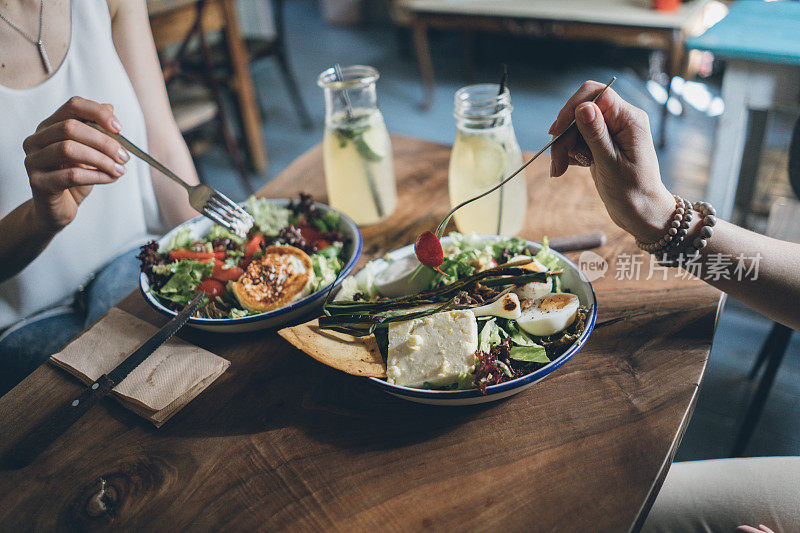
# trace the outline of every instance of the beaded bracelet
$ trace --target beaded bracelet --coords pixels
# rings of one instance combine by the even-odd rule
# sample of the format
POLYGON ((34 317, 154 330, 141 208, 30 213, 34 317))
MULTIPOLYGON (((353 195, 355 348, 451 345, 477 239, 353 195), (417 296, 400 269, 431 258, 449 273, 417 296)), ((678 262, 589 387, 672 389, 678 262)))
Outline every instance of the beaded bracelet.
POLYGON ((698 214, 703 224, 698 235, 693 241, 691 245, 686 249, 685 254, 687 258, 692 259, 699 255, 700 251, 707 246, 707 241, 712 237, 714 232, 713 228, 717 222, 715 209, 709 202, 694 202, 693 208, 698 214))
POLYGON ((676 207, 671 218, 668 230, 664 237, 656 241, 648 243, 643 242, 637 239, 636 242, 638 247, 643 250, 654 255, 659 255, 676 248, 682 243, 686 236, 693 215, 691 203, 683 199, 677 195, 673 195, 676 202, 676 207))
POLYGON ((657 260, 660 265, 667 266, 685 266, 687 262, 695 260, 699 255, 701 250, 707 246, 707 242, 712 236, 714 232, 713 227, 717 224, 716 211, 710 203, 704 202, 695 202, 692 207, 696 211, 697 211, 702 223, 698 236, 694 238, 691 244, 682 253, 672 250, 672 253, 662 252, 657 260))

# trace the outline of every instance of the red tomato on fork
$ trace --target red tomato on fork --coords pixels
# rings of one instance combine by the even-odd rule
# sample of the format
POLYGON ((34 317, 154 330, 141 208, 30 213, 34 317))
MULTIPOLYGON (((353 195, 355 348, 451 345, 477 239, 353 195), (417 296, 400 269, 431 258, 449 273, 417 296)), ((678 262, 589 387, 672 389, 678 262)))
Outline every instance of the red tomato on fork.
POLYGON ((444 274, 439 268, 444 260, 444 256, 443 249, 439 240, 433 232, 426 231, 419 235, 415 243, 414 248, 415 253, 421 264, 428 266, 444 274))
POLYGON ((225 293, 226 289, 224 284, 220 281, 215 279, 206 279, 201 283, 197 289, 198 292, 201 291, 206 293, 212 300, 218 297, 222 297, 225 293))

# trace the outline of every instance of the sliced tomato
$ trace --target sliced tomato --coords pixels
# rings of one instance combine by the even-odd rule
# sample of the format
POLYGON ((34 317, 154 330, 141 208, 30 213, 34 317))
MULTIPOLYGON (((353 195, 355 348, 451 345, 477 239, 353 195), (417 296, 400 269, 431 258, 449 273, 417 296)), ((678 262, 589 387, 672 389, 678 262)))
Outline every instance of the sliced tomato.
POLYGON ((222 282, 232 281, 236 281, 244 274, 244 270, 238 266, 234 266, 229 268, 223 268, 224 262, 218 261, 215 260, 212 276, 211 277, 222 282))
POLYGON ((197 290, 204 292, 209 295, 212 299, 223 296, 226 290, 225 286, 222 282, 215 279, 205 279, 199 286, 197 290))
POLYGON ((169 252, 169 256, 171 261, 186 259, 202 260, 217 259, 224 261, 226 257, 226 252, 197 252, 182 248, 178 248, 169 252))
POLYGON ((244 257, 248 259, 252 257, 259 249, 261 244, 266 242, 263 234, 258 233, 248 242, 244 256, 244 257))
POLYGON ((320 240, 321 236, 321 232, 314 227, 306 223, 303 223, 296 226, 300 232, 304 240, 310 245, 316 244, 320 240))
POLYGON ((322 233, 315 227, 306 223, 303 223, 297 226, 301 234, 301 235, 308 245, 315 246, 320 250, 330 245, 330 242, 322 238, 322 233))

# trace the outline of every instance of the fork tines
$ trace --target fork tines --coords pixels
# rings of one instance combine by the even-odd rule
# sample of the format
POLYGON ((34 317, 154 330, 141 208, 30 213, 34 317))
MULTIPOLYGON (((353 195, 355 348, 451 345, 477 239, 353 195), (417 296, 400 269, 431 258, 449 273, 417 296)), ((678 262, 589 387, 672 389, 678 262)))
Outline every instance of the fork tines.
POLYGON ((254 222, 253 217, 246 211, 223 194, 216 190, 203 207, 203 214, 215 221, 218 224, 238 235, 244 237, 252 226, 254 222))

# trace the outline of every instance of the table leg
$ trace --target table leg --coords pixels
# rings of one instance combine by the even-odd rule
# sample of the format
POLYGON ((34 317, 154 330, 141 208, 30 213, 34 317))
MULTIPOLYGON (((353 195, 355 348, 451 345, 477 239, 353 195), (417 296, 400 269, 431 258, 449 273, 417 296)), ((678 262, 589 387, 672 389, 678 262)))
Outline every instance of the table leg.
POLYGON ((239 28, 235 5, 232 0, 222 0, 225 20, 225 38, 233 72, 235 90, 239 106, 240 114, 252 166, 258 172, 263 172, 267 167, 268 161, 262 133, 262 126, 252 78, 249 66, 249 58, 239 28))
POLYGON ((434 74, 428 39, 427 29, 427 24, 417 16, 413 23, 413 34, 418 64, 423 81, 425 94, 424 99, 421 105, 422 109, 426 110, 430 109, 433 103, 434 91, 434 74))

